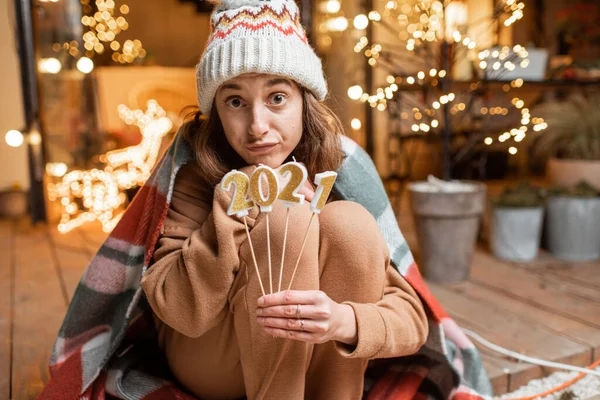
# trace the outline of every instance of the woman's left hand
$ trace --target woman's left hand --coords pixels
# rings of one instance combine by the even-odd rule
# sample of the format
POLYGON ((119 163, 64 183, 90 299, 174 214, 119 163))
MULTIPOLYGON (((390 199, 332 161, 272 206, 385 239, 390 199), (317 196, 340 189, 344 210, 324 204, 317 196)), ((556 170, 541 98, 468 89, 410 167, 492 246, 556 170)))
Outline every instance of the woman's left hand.
POLYGON ((350 345, 357 345, 357 331, 356 320, 353 308, 349 305, 337 303, 331 299, 322 291, 307 291, 289 290, 267 295, 258 299, 257 316, 257 322, 264 327, 266 333, 270 335, 312 343, 322 343, 332 340, 338 341, 350 345))

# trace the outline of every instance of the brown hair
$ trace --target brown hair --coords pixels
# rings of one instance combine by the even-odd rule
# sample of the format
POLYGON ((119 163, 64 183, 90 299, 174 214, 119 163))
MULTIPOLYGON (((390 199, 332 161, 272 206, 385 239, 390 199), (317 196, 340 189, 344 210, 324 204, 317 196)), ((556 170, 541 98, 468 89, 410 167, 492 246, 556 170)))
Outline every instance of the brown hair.
MULTIPOLYGON (((294 156, 296 160, 305 164, 308 171, 309 179, 313 179, 315 174, 331 170, 335 171, 341 166, 343 155, 339 135, 343 133, 343 127, 337 116, 322 102, 318 101, 310 91, 302 88, 303 108, 303 132, 299 143, 290 156, 294 156)), ((215 106, 212 106, 209 116, 204 116, 198 111, 189 115, 194 117, 186 123, 183 129, 184 138, 188 141, 194 151, 199 168, 200 176, 206 189, 206 195, 212 198, 212 191, 226 173, 232 169, 239 169, 247 164, 235 151, 226 139, 222 125, 215 106)))

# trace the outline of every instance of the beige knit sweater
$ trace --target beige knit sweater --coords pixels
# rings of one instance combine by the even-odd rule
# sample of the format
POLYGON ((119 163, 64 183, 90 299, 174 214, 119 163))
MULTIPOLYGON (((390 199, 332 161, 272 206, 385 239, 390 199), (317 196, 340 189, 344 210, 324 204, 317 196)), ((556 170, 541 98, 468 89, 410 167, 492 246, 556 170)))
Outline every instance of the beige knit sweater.
MULTIPOLYGON (((182 167, 176 178, 172 199, 154 257, 154 263, 142 279, 142 286, 155 315, 169 327, 189 337, 198 337, 223 321, 229 310, 228 305, 230 290, 240 265, 239 249, 246 236, 243 222, 226 214, 230 199, 229 193, 217 189, 211 206, 199 182, 198 167, 194 162, 182 167)), ((343 357, 372 358, 396 357, 413 354, 425 343, 428 332, 427 318, 420 299, 412 288, 389 262, 386 266, 387 283, 380 301, 375 304, 350 304, 355 311, 358 331, 358 345, 350 349, 343 345, 335 346, 343 357)), ((247 218, 251 230, 259 211, 255 207, 247 218)), ((360 252, 362 247, 358 243, 353 249, 360 252)))

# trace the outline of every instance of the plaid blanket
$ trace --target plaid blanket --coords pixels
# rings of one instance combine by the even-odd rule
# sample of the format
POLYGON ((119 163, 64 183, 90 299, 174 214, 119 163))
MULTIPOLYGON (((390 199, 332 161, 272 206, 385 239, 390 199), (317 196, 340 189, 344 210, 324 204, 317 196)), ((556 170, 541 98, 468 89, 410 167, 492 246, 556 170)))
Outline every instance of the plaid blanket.
MULTIPOLYGON (((79 283, 51 353, 50 364, 51 378, 38 399, 105 399, 112 396, 125 399, 164 400, 194 398, 172 382, 164 357, 158 349, 151 311, 140 286, 141 277, 148 267, 171 199, 176 172, 186 163, 194 159, 191 149, 181 134, 177 134, 169 149, 131 203, 120 221, 89 264, 79 283)), ((420 295, 428 312, 430 331, 427 342, 418 353, 412 356, 371 362, 365 377, 365 398, 370 400, 387 399, 481 399, 491 395, 491 387, 477 350, 433 297, 421 277, 407 244, 402 235, 377 171, 370 158, 356 143, 344 137, 342 143, 345 156, 334 188, 339 197, 360 203, 373 214, 388 245, 394 265, 420 295)))

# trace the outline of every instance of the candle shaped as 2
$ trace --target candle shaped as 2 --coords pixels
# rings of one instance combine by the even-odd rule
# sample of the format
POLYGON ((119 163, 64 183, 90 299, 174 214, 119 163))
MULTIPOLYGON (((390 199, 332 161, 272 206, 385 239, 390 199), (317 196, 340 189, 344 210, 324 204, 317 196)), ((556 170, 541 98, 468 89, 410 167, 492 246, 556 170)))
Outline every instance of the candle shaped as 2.
POLYGON ((259 271, 246 219, 249 210, 255 206, 254 201, 247 199, 247 195, 249 192, 249 179, 247 175, 242 172, 236 170, 232 170, 223 177, 221 181, 221 189, 228 192, 230 191, 232 184, 234 187, 234 192, 227 213, 230 216, 236 214, 239 218, 243 218, 246 232, 254 264, 256 274, 257 274, 262 294, 265 295, 265 291, 259 271))
POLYGON ((288 174, 290 177, 288 182, 284 187, 279 194, 278 199, 283 202, 284 207, 290 208, 297 204, 301 206, 304 202, 305 196, 297 192, 304 186, 308 176, 306 167, 298 162, 288 162, 277 169, 279 173, 284 179, 288 174))
POLYGON ((247 197, 249 186, 249 179, 247 175, 240 171, 234 169, 228 173, 222 178, 220 186, 225 191, 229 192, 233 184, 234 188, 234 191, 231 202, 228 208, 227 214, 230 216, 235 214, 240 218, 247 216, 249 210, 255 206, 255 202, 247 197))
POLYGON ((304 185, 307 179, 308 174, 305 166, 297 162, 290 162, 281 166, 278 170, 279 174, 284 178, 289 174, 289 180, 282 190, 278 197, 287 209, 285 223, 285 227, 279 276, 278 291, 281 291, 284 264, 290 211, 293 206, 297 204, 301 205, 304 204, 305 196, 297 193, 304 185))

